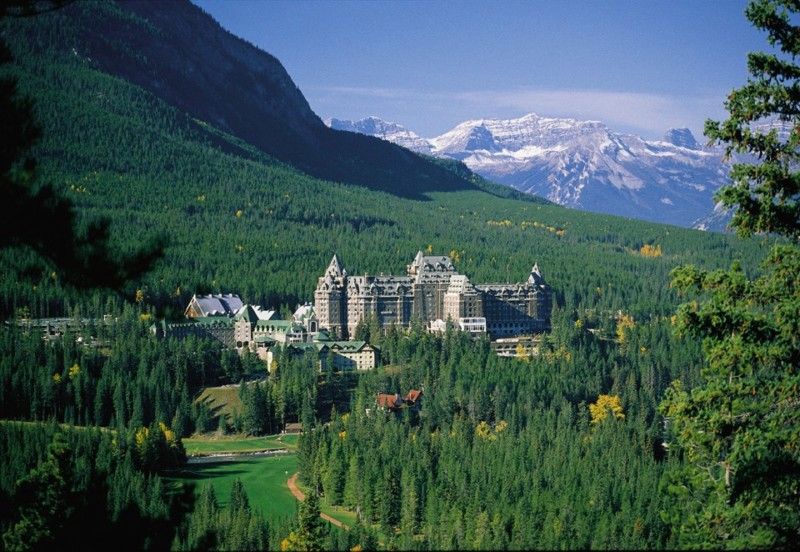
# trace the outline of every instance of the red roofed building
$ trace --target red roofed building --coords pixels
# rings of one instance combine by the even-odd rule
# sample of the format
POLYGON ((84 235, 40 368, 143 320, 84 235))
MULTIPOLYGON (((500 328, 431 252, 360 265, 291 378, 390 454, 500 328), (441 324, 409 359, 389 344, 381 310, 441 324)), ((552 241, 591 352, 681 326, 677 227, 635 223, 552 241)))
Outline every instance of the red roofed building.
POLYGON ((411 389, 403 398, 398 394, 378 394, 376 402, 378 409, 396 412, 407 408, 415 411, 419 410, 423 391, 411 389))

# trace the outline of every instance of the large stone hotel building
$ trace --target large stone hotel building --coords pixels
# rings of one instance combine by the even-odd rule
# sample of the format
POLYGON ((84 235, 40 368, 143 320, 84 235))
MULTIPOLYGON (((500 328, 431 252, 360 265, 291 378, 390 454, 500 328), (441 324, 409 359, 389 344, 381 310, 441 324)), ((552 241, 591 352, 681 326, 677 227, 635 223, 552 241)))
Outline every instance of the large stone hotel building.
POLYGON ((360 320, 376 316, 384 330, 393 324, 406 328, 415 320, 434 326, 449 320, 468 331, 488 333, 492 339, 549 331, 552 306, 552 291, 542 276, 537 265, 533 266, 526 282, 514 284, 473 285, 466 276, 458 273, 448 256, 426 256, 420 251, 407 269, 407 276, 350 276, 338 256, 334 256, 324 275, 319 278, 315 294, 315 312, 321 328, 326 328, 334 339, 347 339, 352 337, 360 320))

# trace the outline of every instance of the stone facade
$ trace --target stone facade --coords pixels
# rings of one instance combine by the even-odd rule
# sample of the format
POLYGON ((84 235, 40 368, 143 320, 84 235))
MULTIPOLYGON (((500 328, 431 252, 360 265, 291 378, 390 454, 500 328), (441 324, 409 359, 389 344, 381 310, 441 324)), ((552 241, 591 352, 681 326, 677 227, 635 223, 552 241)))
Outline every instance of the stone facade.
POLYGON ((394 324, 406 328, 415 320, 428 324, 448 320, 474 328, 481 327, 481 319, 485 319, 486 332, 494 339, 543 332, 550 329, 550 316, 552 308, 552 291, 542 276, 537 265, 534 265, 526 282, 515 284, 473 285, 466 276, 457 272, 450 258, 443 256, 426 256, 420 251, 407 269, 406 276, 350 276, 338 256, 334 255, 324 275, 319 278, 315 294, 315 309, 320 327, 328 330, 334 339, 347 339, 354 335, 356 325, 374 314, 384 330, 394 324))
MULTIPOLYGON (((315 353, 320 363, 320 370, 325 372, 329 361, 334 371, 365 371, 374 369, 379 364, 379 349, 363 341, 315 341, 311 343, 295 343, 287 345, 290 354, 299 355, 315 353)), ((268 353, 266 359, 270 368, 275 357, 275 352, 273 347, 268 353)))

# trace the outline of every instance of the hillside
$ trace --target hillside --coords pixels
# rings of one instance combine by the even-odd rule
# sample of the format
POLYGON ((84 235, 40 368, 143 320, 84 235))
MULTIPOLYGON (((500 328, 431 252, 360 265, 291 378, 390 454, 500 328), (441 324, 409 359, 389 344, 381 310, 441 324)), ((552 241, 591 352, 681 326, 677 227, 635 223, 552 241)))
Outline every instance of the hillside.
POLYGON ((471 188, 470 184, 429 164, 405 150, 374 139, 331 131, 312 111, 305 99, 277 59, 225 31, 199 8, 187 1, 155 3, 142 1, 77 3, 20 25, 39 28, 36 32, 28 30, 30 53, 73 60, 87 67, 124 79, 158 96, 195 119, 238 137, 271 156, 301 168, 312 175, 388 191, 401 196, 419 198, 421 192, 433 189, 449 190, 471 188))
MULTIPOLYGON (((569 309, 631 310, 640 314, 669 313, 678 300, 668 288, 668 271, 678 263, 695 262, 707 266, 726 266, 736 257, 755 268, 758 247, 721 234, 709 234, 519 200, 523 194, 488 184, 454 161, 433 162, 378 139, 324 129, 275 59, 232 37, 188 2, 155 3, 78 3, 31 20, 2 21, 2 32, 14 52, 21 93, 34 99, 44 135, 36 150, 41 180, 53 183, 75 203, 82 218, 109 217, 117 245, 126 251, 154 234, 163 234, 170 242, 163 260, 145 280, 137 283, 150 305, 179 312, 192 292, 239 292, 247 301, 272 306, 309 301, 318 277, 335 251, 356 272, 401 273, 420 248, 458 256, 458 269, 476 282, 521 281, 536 261, 555 290, 557 306, 569 309), (209 82, 221 82, 229 98, 199 92, 205 82, 197 74, 210 44, 218 44, 219 67, 206 74, 209 82), (270 72, 288 94, 261 102, 244 100, 269 87, 258 71, 270 72), (320 149, 293 146, 285 151, 271 141, 276 134, 292 136, 280 144, 318 144, 320 149), (645 257, 639 253, 643 245, 661 246, 662 257, 645 257), (238 107, 255 104, 263 111, 233 116, 238 107), (176 63, 177 52, 184 52, 189 62, 176 63)), ((71 301, 47 274, 35 287, 4 278, 2 310, 6 315, 23 304, 43 314, 62 311, 71 301)))

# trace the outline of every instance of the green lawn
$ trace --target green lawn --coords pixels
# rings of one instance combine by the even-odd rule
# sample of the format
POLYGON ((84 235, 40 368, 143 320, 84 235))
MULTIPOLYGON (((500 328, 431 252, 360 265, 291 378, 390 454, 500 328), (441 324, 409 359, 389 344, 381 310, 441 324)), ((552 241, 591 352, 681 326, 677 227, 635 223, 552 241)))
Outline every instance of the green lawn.
MULTIPOLYGON (((213 462, 189 465, 166 474, 167 480, 175 484, 194 484, 198 493, 207 484, 213 484, 219 504, 223 507, 227 506, 233 481, 237 478, 241 479, 253 508, 259 510, 266 516, 294 515, 298 503, 287 487, 287 481, 297 470, 296 450, 298 434, 251 437, 234 436, 214 437, 207 436, 182 439, 188 456, 199 456, 223 453, 245 453, 264 450, 287 449, 290 454, 271 457, 245 457, 236 461, 213 462)), ((356 513, 337 507, 328 506, 322 499, 321 511, 351 527, 356 523, 356 513)), ((307 493, 307 489, 298 484, 302 492, 307 493)))
POLYGON ((231 436, 213 437, 207 436, 187 438, 182 439, 187 455, 194 456, 221 453, 243 453, 279 449, 286 449, 294 453, 296 449, 298 435, 294 434, 287 435, 275 435, 263 437, 253 437, 231 436))
POLYGON ((292 454, 272 457, 247 458, 234 462, 217 462, 187 465, 182 469, 165 474, 167 480, 176 484, 195 483, 197 493, 205 484, 213 484, 220 507, 225 507, 228 502, 233 481, 238 478, 242 481, 252 507, 262 512, 267 518, 288 515, 292 516, 296 514, 297 502, 285 483, 297 469, 297 457, 292 454))

